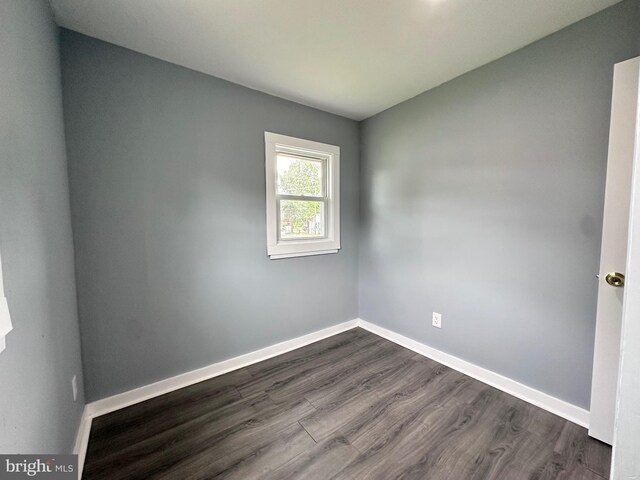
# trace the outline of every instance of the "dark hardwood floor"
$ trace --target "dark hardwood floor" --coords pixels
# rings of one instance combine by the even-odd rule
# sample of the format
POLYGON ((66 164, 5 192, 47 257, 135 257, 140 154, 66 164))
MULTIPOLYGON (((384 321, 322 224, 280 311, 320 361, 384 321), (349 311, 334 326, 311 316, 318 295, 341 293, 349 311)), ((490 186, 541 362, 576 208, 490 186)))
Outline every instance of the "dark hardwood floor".
POLYGON ((409 479, 450 480, 571 479, 598 480, 609 477, 610 447, 588 437, 585 429, 361 329, 355 329, 274 358, 94 419, 83 478, 87 480, 150 479, 194 480, 199 479, 409 479))

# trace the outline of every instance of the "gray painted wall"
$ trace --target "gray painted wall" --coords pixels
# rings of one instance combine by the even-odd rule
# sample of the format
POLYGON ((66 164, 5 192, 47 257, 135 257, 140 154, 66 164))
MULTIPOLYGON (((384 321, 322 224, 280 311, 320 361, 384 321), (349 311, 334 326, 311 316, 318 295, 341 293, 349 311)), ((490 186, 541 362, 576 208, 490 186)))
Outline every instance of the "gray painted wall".
POLYGON ((0 354, 0 453, 58 453, 71 451, 84 402, 81 391, 77 404, 72 399, 71 379, 74 374, 82 381, 73 259, 62 107, 57 31, 47 2, 38 0, 0 0, 0 244, 5 288, 15 329, 7 336, 7 349, 0 354))
POLYGON ((358 180, 359 176, 358 123, 277 98, 68 31, 62 31, 63 85, 77 279, 87 399, 94 400, 235 356, 357 317, 358 180), (342 249, 338 254, 270 261, 266 256, 264 130, 341 146, 342 249))
POLYGON ((640 1, 626 1, 503 58, 394 107, 362 123, 361 232, 359 297, 361 317, 582 407, 589 408, 597 284, 595 278, 599 257, 613 64, 639 54, 640 1), (443 313, 443 329, 431 328, 432 311, 443 313))

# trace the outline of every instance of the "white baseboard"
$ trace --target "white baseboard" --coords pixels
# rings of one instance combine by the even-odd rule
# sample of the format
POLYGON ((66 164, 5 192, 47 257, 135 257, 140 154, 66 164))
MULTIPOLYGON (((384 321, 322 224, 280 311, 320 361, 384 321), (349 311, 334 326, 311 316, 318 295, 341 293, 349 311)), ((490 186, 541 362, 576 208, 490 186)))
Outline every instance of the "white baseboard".
POLYGON ((395 343, 456 370, 489 385, 577 424, 587 428, 589 424, 589 411, 522 384, 509 378, 428 346, 397 333, 364 320, 358 318, 358 326, 395 343))
POLYGON ((90 403, 86 407, 78 433, 74 450, 79 456, 79 464, 81 473, 88 442, 92 418, 165 394, 293 350, 359 326, 377 335, 456 370, 480 381, 584 427, 588 427, 590 415, 588 411, 484 368, 433 348, 387 329, 361 319, 355 319, 233 358, 122 393, 90 403))
POLYGON ((589 420, 589 412, 581 408, 491 371, 426 345, 402 335, 362 319, 355 319, 296 338, 214 364, 87 404, 84 411, 78 431, 73 452, 79 456, 79 478, 81 478, 87 450, 92 419, 96 417, 200 382, 290 351, 356 327, 361 327, 366 330, 496 388, 577 424, 588 428, 589 420))
POLYGON ((74 454, 78 455, 78 478, 81 479, 89 441, 92 418, 89 414, 87 406, 85 406, 81 419, 77 433, 73 451, 74 454))
POLYGON ((156 397, 247 366, 293 350, 359 326, 357 320, 352 320, 286 341, 252 352, 169 378, 119 394, 90 403, 86 406, 89 417, 93 418, 156 397))

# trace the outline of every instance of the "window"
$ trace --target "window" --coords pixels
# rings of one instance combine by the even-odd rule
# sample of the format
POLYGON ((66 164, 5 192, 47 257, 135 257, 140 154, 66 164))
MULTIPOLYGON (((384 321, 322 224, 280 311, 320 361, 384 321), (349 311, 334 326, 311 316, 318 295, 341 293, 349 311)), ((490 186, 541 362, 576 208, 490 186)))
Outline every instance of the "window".
POLYGON ((267 238, 267 254, 273 259, 301 256, 335 253, 340 249, 339 190, 339 147, 272 133, 265 132, 266 164, 267 238))

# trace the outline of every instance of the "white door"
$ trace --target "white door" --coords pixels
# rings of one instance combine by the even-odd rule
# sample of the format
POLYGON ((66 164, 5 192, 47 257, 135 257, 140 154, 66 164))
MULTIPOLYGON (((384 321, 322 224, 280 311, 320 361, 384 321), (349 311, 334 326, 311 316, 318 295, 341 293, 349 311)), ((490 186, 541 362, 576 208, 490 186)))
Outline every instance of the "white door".
POLYGON ((634 153, 635 128, 638 111, 638 95, 640 71, 640 57, 615 65, 609 143, 602 241, 599 280, 594 358, 591 399, 589 435, 612 445, 620 347, 623 293, 627 248, 632 170, 634 153))

